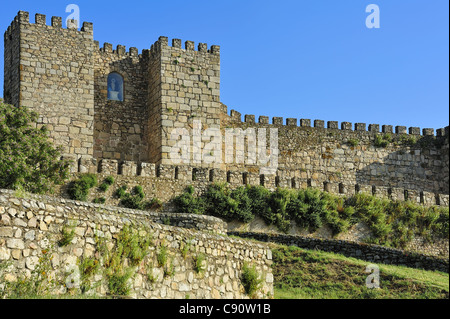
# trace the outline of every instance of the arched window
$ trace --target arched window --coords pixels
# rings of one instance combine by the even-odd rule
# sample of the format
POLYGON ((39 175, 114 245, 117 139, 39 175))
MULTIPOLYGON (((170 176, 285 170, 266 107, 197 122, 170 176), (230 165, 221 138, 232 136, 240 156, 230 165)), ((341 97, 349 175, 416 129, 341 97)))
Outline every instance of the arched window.
POLYGON ((124 99, 123 88, 124 84, 123 77, 119 74, 115 72, 113 72, 108 75, 108 100, 115 101, 123 101, 124 99))

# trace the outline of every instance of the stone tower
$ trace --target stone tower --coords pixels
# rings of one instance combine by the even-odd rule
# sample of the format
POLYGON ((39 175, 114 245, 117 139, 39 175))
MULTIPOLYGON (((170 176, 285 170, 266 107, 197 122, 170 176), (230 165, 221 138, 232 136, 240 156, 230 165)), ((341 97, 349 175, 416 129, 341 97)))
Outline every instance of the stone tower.
POLYGON ((75 28, 62 29, 62 19, 54 16, 51 21, 51 26, 46 26, 46 15, 36 14, 35 23, 29 23, 29 13, 20 11, 4 35, 5 47, 5 59, 4 88, 5 102, 18 106, 26 106, 40 114, 38 125, 47 125, 56 144, 62 145, 64 155, 73 154, 79 157, 92 157, 94 138, 93 132, 94 124, 94 75, 93 52, 94 48, 92 23, 84 23, 80 32, 75 28))
POLYGON ((173 129, 184 129, 188 132, 192 132, 194 119, 200 121, 204 127, 220 127, 220 114, 222 106, 220 102, 220 46, 213 46, 208 50, 207 44, 199 43, 197 51, 192 41, 186 41, 185 48, 181 49, 181 40, 175 38, 169 46, 167 37, 160 37, 158 41, 140 54, 136 48, 127 49, 119 44, 114 51, 111 44, 105 43, 101 49, 98 42, 93 40, 93 24, 84 22, 80 31, 73 20, 66 30, 62 25, 62 17, 51 17, 51 25, 46 25, 46 15, 36 14, 34 23, 30 23, 29 13, 20 11, 5 33, 5 79, 4 83, 5 101, 10 104, 29 107, 40 115, 38 125, 47 125, 54 143, 62 146, 64 155, 79 160, 94 161, 104 159, 165 164, 169 163, 170 135, 173 129), (121 99, 110 99, 108 81, 112 72, 123 79, 121 99))

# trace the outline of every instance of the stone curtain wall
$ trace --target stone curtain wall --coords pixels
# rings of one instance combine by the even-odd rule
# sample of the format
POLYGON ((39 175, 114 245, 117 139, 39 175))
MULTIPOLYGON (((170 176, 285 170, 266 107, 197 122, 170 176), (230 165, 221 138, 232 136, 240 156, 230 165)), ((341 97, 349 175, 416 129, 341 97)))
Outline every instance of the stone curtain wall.
MULTIPOLYGON (((436 135, 433 129, 408 128, 401 126, 394 127, 387 125, 383 125, 380 132, 380 125, 360 123, 353 124, 344 121, 339 127, 338 122, 330 121, 325 129, 325 122, 317 120, 313 124, 311 120, 301 118, 300 125, 298 119, 287 119, 285 124, 283 118, 273 118, 271 125, 268 117, 261 116, 256 124, 254 115, 246 115, 243 122, 241 114, 233 110, 230 116, 222 122, 222 127, 249 128, 278 128, 279 142, 279 159, 276 185, 283 187, 303 187, 311 186, 337 193, 353 194, 357 186, 363 191, 372 192, 387 196, 386 191, 390 188, 410 190, 406 197, 414 200, 421 197, 420 192, 449 195, 448 182, 448 128, 437 130, 436 135), (394 140, 386 147, 375 147, 375 140, 377 136, 381 137, 388 133, 394 140), (412 139, 419 142, 413 145, 408 144, 412 139)), ((257 167, 246 165, 228 165, 227 169, 238 174, 247 171, 257 171, 257 167)))
MULTIPOLYGON (((98 161, 88 161, 81 165, 72 168, 72 173, 99 172, 99 181, 110 175, 117 176, 115 188, 125 184, 130 187, 141 185, 145 193, 150 197, 156 197, 165 202, 182 193, 187 186, 192 185, 201 193, 209 184, 217 182, 229 182, 230 187, 234 188, 247 185, 260 185, 262 179, 259 171, 255 172, 247 167, 241 167, 241 171, 237 170, 229 171, 213 168, 208 168, 185 165, 181 166, 167 165, 158 165, 149 163, 123 162, 115 160, 102 160, 98 161)), ((336 180, 327 182, 327 190, 331 193, 346 196, 352 196, 355 192, 355 188, 359 187, 359 191, 377 196, 381 198, 389 198, 395 200, 408 200, 425 205, 438 205, 448 207, 449 203, 449 194, 444 194, 418 190, 396 187, 378 186, 374 188, 370 185, 358 184, 357 182, 336 180), (345 187, 341 188, 340 183, 345 183, 345 187)), ((291 178, 292 174, 299 174, 306 173, 299 169, 291 171, 278 170, 278 175, 264 176, 264 187, 274 190, 276 186, 298 189, 310 186, 324 190, 323 180, 304 177, 291 178)))
MULTIPOLYGON (((5 74, 12 79, 5 82, 5 91, 10 92, 11 98, 6 101, 19 105, 28 107, 40 114, 38 125, 47 125, 51 137, 57 145, 62 145, 64 154, 76 154, 80 156, 92 156, 94 149, 93 131, 94 121, 94 71, 93 56, 94 52, 93 33, 92 23, 84 23, 80 32, 72 27, 68 29, 62 28, 62 19, 58 17, 52 17, 50 26, 46 24, 46 15, 36 14, 34 23, 30 23, 28 12, 20 11, 6 34, 13 39, 5 42, 5 52, 11 51, 13 55, 13 63, 5 63, 5 74), (20 79, 17 80, 16 65, 19 69, 20 79), (16 59, 20 59, 18 66, 16 59)), ((4 58, 10 58, 9 52, 4 58)))
POLYGON ((291 246, 295 246, 311 250, 319 250, 337 253, 350 257, 364 260, 375 263, 387 264, 404 265, 409 267, 430 270, 436 270, 449 273, 449 262, 448 258, 442 258, 413 253, 409 253, 396 249, 375 245, 364 244, 346 241, 329 239, 321 239, 306 237, 288 235, 274 234, 269 234, 250 232, 229 232, 229 235, 239 236, 245 238, 250 238, 265 242, 271 242, 291 246))
MULTIPOLYGON (((257 296, 261 298, 273 296, 273 277, 271 271, 271 252, 266 245, 240 239, 230 238, 212 233, 157 224, 152 222, 144 212, 133 211, 125 212, 101 206, 35 195, 25 195, 21 198, 16 197, 12 191, 0 190, 0 262, 12 262, 7 274, 7 280, 14 280, 22 273, 30 275, 37 266, 40 258, 45 251, 52 256, 51 263, 51 274, 63 282, 67 280, 65 272, 75 269, 83 258, 98 258, 99 253, 95 237, 104 238, 109 249, 114 246, 117 237, 124 225, 131 222, 137 227, 141 227, 151 234, 153 239, 149 249, 149 255, 134 269, 135 273, 130 280, 132 298, 141 298, 247 298, 240 279, 244 262, 255 266, 263 281, 262 287, 257 296), (174 273, 170 276, 164 277, 162 268, 157 265, 156 256, 162 244, 169 248, 169 264, 173 266, 174 273), (54 243, 61 239, 63 227, 75 223, 75 237, 68 246, 60 247, 54 243), (198 273, 194 270, 193 257, 200 254, 205 254, 204 272, 198 273), (186 259, 182 255, 182 249, 187 242, 191 244, 186 259), (148 276, 153 277, 150 282, 148 276)), ((108 292, 106 280, 101 271, 92 276, 91 287, 100 286, 90 292, 104 297, 108 292)), ((66 293, 67 289, 59 286, 55 293, 66 293)))

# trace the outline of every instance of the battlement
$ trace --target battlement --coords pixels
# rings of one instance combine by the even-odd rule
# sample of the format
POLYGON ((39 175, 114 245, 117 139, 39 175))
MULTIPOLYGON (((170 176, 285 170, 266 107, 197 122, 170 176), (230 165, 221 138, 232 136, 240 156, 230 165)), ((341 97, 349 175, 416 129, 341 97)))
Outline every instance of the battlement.
POLYGON ((150 51, 153 53, 160 51, 164 47, 168 47, 176 49, 179 49, 183 51, 192 51, 200 53, 209 53, 215 55, 220 55, 220 46, 216 45, 212 45, 209 50, 207 43, 199 43, 196 51, 195 48, 195 42, 191 41, 186 41, 183 50, 182 45, 182 39, 172 39, 172 47, 169 46, 169 41, 168 37, 160 36, 158 40, 151 47, 150 51))
POLYGON ((39 26, 44 26, 48 28, 60 29, 86 33, 93 34, 93 23, 89 22, 83 22, 82 27, 78 31, 78 24, 76 20, 68 20, 67 28, 63 28, 62 23, 62 17, 53 16, 51 19, 51 22, 48 26, 46 19, 46 15, 42 14, 36 13, 34 23, 30 23, 30 19, 29 12, 23 11, 19 11, 17 15, 11 24, 8 28, 5 33, 5 38, 11 35, 13 30, 15 30, 19 24, 27 24, 39 26))
POLYGON ((267 125, 291 127, 313 128, 320 129, 336 130, 362 132, 393 134, 405 134, 419 136, 445 137, 449 136, 449 127, 437 129, 427 128, 414 127, 398 126, 386 125, 359 123, 341 122, 339 126, 339 121, 328 121, 320 120, 302 119, 293 118, 273 117, 271 123, 268 116, 259 116, 257 123, 256 120, 256 116, 248 114, 244 115, 244 120, 242 120, 242 114, 235 110, 231 110, 229 115, 232 121, 236 123, 245 123, 251 125, 267 125))
POLYGON ((116 55, 120 57, 127 58, 127 57, 136 58, 142 58, 142 56, 146 55, 146 51, 148 51, 148 49, 144 49, 141 54, 139 54, 139 50, 135 47, 131 47, 127 49, 125 45, 122 45, 118 44, 115 49, 113 49, 113 45, 111 43, 105 42, 101 48, 100 45, 99 41, 94 41, 96 51, 103 55, 112 55, 110 54, 116 55))
POLYGON ((203 190, 207 185, 215 182, 226 183, 233 188, 250 185, 255 187, 260 185, 273 190, 277 188, 300 189, 310 187, 316 188, 336 195, 351 196, 357 193, 366 193, 381 198, 388 198, 393 200, 410 201, 427 206, 434 205, 449 207, 449 194, 435 193, 420 189, 414 189, 349 182, 344 179, 338 180, 330 178, 325 180, 318 178, 308 178, 296 171, 279 169, 275 174, 269 175, 260 174, 249 169, 239 170, 231 168, 227 170, 199 167, 187 165, 170 165, 102 159, 98 161, 82 157, 72 168, 72 173, 98 173, 103 175, 137 177, 145 179, 155 179, 173 184, 178 183, 186 186, 193 185, 203 190))

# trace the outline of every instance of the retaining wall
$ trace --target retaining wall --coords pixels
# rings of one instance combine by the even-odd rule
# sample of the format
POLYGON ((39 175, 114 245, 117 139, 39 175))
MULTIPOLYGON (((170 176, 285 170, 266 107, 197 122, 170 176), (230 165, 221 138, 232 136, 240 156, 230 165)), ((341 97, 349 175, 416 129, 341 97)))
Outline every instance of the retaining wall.
MULTIPOLYGON (((131 288, 130 296, 134 298, 215 298, 247 298, 241 280, 243 262, 255 267, 263 280, 263 284, 257 295, 260 298, 273 296, 273 277, 271 271, 271 251, 266 245, 239 239, 231 238, 208 231, 201 231, 159 224, 152 221, 156 218, 145 212, 113 208, 105 206, 27 194, 18 197, 14 191, 0 190, 0 263, 11 262, 4 279, 8 281, 14 281, 22 275, 29 276, 38 268, 39 260, 47 254, 51 255, 51 265, 47 275, 61 283, 52 290, 52 294, 64 294, 69 292, 68 275, 77 271, 81 262, 87 258, 93 258, 102 264, 104 255, 98 246, 99 238, 104 241, 109 252, 115 247, 118 236, 124 225, 131 224, 143 233, 151 235, 152 242, 143 261, 133 268, 133 275, 128 283, 131 288), (73 225, 76 233, 68 246, 60 247, 57 243, 63 236, 63 229, 73 225), (168 250, 167 266, 159 267, 156 260, 162 246, 166 246, 168 250), (205 270, 199 273, 195 270, 194 258, 202 254, 206 257, 202 265, 205 270), (183 256, 182 250, 188 244, 187 255, 183 256)), ((108 281, 103 268, 90 277, 90 289, 85 293, 105 296, 110 293, 108 281)), ((205 218, 206 222, 213 222, 212 218, 205 218)), ((125 260, 123 264, 130 265, 130 261, 125 260)), ((220 223, 216 230, 220 231, 220 223)), ((79 292, 80 287, 74 287, 79 292)), ((180 217, 177 223, 182 222, 180 217)))

